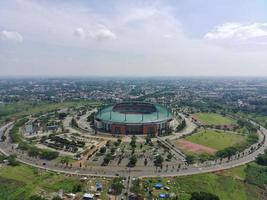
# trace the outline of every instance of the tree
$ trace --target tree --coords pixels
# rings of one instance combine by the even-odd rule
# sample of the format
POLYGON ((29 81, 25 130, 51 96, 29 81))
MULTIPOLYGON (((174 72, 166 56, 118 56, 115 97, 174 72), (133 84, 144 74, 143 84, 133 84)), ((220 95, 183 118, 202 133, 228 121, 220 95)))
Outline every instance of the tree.
POLYGON ((8 157, 7 161, 8 159, 8 164, 12 166, 16 166, 20 163, 15 159, 17 158, 16 154, 12 154, 8 157))
POLYGON ((6 140, 6 136, 4 135, 2 135, 1 140, 4 141, 6 140))
POLYGON ((124 188, 123 181, 122 183, 122 179, 121 177, 117 177, 113 179, 111 183, 111 189, 112 189, 114 194, 117 195, 121 194, 121 193, 124 188))
POLYGON ((219 197, 216 195, 210 193, 202 192, 193 192, 191 195, 191 196, 190 200, 219 200, 219 197))
POLYGON ((61 156, 60 163, 68 165, 70 161, 70 157, 66 156, 62 157, 61 156))
POLYGON ((147 158, 145 158, 144 163, 145 166, 147 166, 148 162, 147 158))
POLYGON ((37 195, 34 195, 29 198, 31 200, 47 200, 41 196, 37 195))
POLYGON ((115 146, 114 148, 113 146, 110 151, 111 151, 111 154, 114 154, 116 150, 115 146))
POLYGON ((167 160, 171 160, 173 156, 170 152, 167 156, 167 160))
POLYGON ((131 140, 130 145, 133 149, 136 148, 136 136, 132 136, 131 140))
POLYGON ((104 157, 102 165, 108 165, 108 164, 112 159, 112 155, 109 153, 104 157))
POLYGON ((72 192, 75 193, 83 191, 82 190, 82 185, 80 184, 75 184, 74 186, 73 184, 72 192))
POLYGON ((33 147, 28 151, 28 156, 33 157, 38 157, 40 154, 39 150, 37 149, 39 148, 33 147))
POLYGON ((61 197, 57 196, 56 196, 51 199, 53 200, 63 200, 61 197))
POLYGON ((256 158, 256 162, 257 164, 267 166, 267 154, 265 151, 265 153, 260 155, 256 158))
POLYGON ((187 163, 189 164, 193 164, 194 162, 194 156, 192 155, 187 155, 186 158, 187 163))
POLYGON ((158 167, 162 166, 162 164, 164 160, 162 156, 161 155, 157 155, 154 161, 154 165, 158 167))
POLYGON ((102 154, 104 154, 106 151, 106 146, 105 148, 104 146, 100 148, 99 152, 102 154))
POLYGON ((71 121, 71 126, 74 127, 78 128, 78 123, 77 122, 73 117, 71 121))
POLYGON ((58 116, 59 120, 64 120, 66 118, 67 114, 63 112, 61 113, 59 113, 58 116))
POLYGON ((48 150, 42 150, 40 156, 41 159, 52 160, 58 157, 59 153, 59 152, 48 150))
POLYGON ((136 165, 137 161, 137 159, 135 155, 132 155, 129 160, 128 166, 130 167, 134 167, 136 165))

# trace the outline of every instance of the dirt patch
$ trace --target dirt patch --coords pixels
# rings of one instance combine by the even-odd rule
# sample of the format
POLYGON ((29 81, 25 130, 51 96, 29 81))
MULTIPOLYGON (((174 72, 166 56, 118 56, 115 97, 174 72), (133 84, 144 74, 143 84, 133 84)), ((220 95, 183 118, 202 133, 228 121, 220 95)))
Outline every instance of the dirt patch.
POLYGON ((217 150, 212 148, 208 147, 198 144, 188 141, 184 139, 181 139, 177 141, 177 143, 179 147, 180 148, 185 151, 191 152, 199 154, 203 153, 212 154, 213 154, 218 151, 217 150))

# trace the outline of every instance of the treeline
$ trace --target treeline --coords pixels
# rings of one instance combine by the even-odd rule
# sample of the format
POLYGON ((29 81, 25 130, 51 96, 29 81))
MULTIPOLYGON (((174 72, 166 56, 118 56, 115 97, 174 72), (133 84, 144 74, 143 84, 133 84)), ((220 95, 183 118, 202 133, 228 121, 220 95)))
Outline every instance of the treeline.
POLYGON ((245 150, 245 149, 258 142, 259 138, 257 134, 255 132, 248 134, 247 142, 245 144, 241 144, 236 146, 228 147, 222 150, 217 151, 215 155, 219 158, 230 158, 231 156, 235 155, 239 152, 241 152, 245 150))
POLYGON ((87 117, 87 122, 93 123, 95 114, 97 113, 93 112, 87 117))
POLYGON ((257 132, 257 128, 251 123, 248 121, 244 119, 239 119, 238 118, 237 123, 239 126, 247 129, 249 133, 253 133, 257 132))
POLYGON ((180 124, 176 127, 176 131, 178 132, 182 130, 186 127, 186 123, 185 119, 183 119, 180 124))
POLYGON ((22 141, 24 142, 20 142, 18 148, 27 152, 29 157, 39 157, 40 159, 51 160, 52 160, 58 157, 59 155, 60 154, 56 151, 54 151, 46 149, 41 149, 36 147, 32 145, 27 143, 28 142, 22 141))

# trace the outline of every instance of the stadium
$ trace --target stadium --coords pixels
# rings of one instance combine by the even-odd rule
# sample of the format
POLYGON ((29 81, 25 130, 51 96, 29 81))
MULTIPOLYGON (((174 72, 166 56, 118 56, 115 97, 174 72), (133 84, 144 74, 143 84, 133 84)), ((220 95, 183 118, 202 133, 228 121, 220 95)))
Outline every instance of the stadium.
POLYGON ((127 135, 149 135, 154 136, 162 134, 167 132, 170 128, 170 123, 172 120, 172 115, 170 111, 162 105, 143 102, 124 102, 113 105, 106 106, 102 108, 96 113, 94 123, 97 130, 114 134, 127 135))

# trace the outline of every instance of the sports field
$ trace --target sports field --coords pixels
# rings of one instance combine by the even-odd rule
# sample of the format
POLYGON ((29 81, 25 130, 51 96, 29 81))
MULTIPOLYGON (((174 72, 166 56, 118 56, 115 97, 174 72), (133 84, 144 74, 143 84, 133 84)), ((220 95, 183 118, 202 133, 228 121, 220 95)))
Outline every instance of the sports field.
POLYGON ((233 146, 239 144, 246 143, 246 136, 233 132, 228 132, 219 131, 211 129, 207 129, 205 132, 205 130, 201 130, 198 132, 185 138, 188 141, 205 146, 211 148, 218 150, 221 150, 226 148, 227 147, 233 146))
POLYGON ((194 114, 194 116, 197 120, 203 124, 208 125, 231 125, 236 124, 236 121, 228 117, 226 117, 216 113, 198 113, 194 114))

